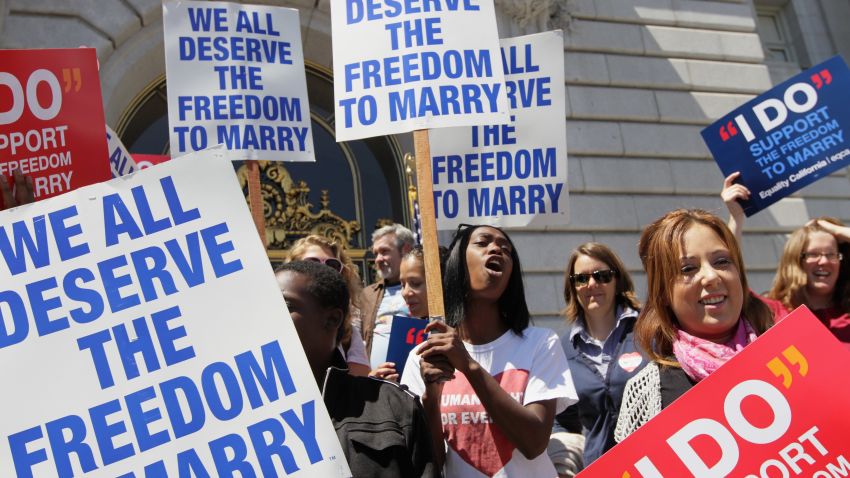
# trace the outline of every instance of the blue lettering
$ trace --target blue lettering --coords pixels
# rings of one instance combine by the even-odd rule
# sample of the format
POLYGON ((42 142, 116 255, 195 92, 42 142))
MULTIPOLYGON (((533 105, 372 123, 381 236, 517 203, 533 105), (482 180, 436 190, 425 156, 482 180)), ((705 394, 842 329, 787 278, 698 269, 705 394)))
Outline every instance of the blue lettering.
POLYGON ((138 279, 138 284, 142 291, 145 301, 150 302, 158 298, 156 287, 154 285, 154 279, 158 280, 166 296, 178 292, 171 274, 165 269, 168 262, 164 251, 158 247, 152 246, 135 251, 130 254, 131 260, 138 279))
POLYGON ((82 233, 81 226, 77 223, 66 227, 65 220, 77 216, 77 210, 76 206, 69 206, 58 211, 52 212, 48 216, 61 260, 64 261, 81 256, 90 252, 88 244, 84 243, 72 246, 70 239, 82 233))
POLYGON ((118 243, 120 234, 127 234, 130 239, 137 239, 143 236, 142 232, 134 220, 129 210, 121 197, 116 193, 107 195, 102 198, 104 210, 104 224, 105 242, 106 246, 111 246, 118 243))
POLYGON ((474 217, 489 216, 490 206, 489 188, 485 187, 478 189, 469 189, 468 192, 469 216, 474 217))
POLYGON ((92 289, 88 289, 77 285, 77 281, 88 283, 95 280, 95 275, 91 270, 81 268, 70 271, 63 279, 63 289, 65 294, 69 299, 89 305, 90 310, 86 312, 80 307, 70 310, 69 314, 72 320, 78 323, 86 323, 94 321, 102 315, 104 310, 104 304, 103 299, 99 293, 92 289))
POLYGON ((248 434, 256 454, 262 476, 267 477, 274 477, 278 476, 272 456, 277 456, 283 465, 286 474, 291 474, 299 470, 294 457, 289 447, 285 445, 286 434, 283 426, 278 420, 269 418, 247 427, 248 434), (265 434, 270 434, 270 441, 266 443, 265 434))
POLYGON ((106 329, 86 336, 80 337, 77 341, 78 347, 80 351, 88 349, 90 350, 95 369, 101 389, 105 389, 114 385, 114 381, 105 350, 105 344, 111 340, 110 330, 106 329))
POLYGON ((238 434, 229 434, 209 442, 209 446, 216 469, 216 475, 220 477, 230 476, 231 478, 237 472, 241 478, 256 478, 256 474, 252 466, 247 460, 247 447, 243 439, 238 434), (226 452, 228 448, 232 451, 230 453, 226 452), (232 454, 232 458, 227 457, 232 454))
POLYGON ((30 257, 36 269, 50 264, 46 223, 44 215, 32 217, 34 232, 34 238, 24 221, 18 221, 12 224, 12 235, 14 242, 14 249, 7 235, 5 226, 0 226, 0 251, 12 275, 16 275, 27 271, 26 255, 30 257))
POLYGON ((236 250, 231 241, 217 242, 217 237, 230 231, 229 230, 227 224, 223 222, 216 225, 203 229, 200 233, 205 246, 207 250, 214 273, 217 278, 225 276, 243 269, 243 265, 239 259, 235 259, 225 263, 222 256, 228 252, 236 250))
MULTIPOLYGON (((178 469, 178 478, 210 478, 210 476, 199 457, 194 449, 189 449, 182 452, 178 453, 177 457, 178 469)), ((226 456, 224 458, 226 461, 226 456)))
POLYGON ((237 417, 241 412, 243 408, 243 402, 241 390, 236 376, 232 369, 226 364, 222 362, 216 362, 209 365, 203 370, 201 379, 203 391, 207 401, 207 404, 213 416, 222 421, 230 420, 237 417), (214 377, 219 376, 221 381, 224 385, 228 400, 229 408, 225 406, 219 393, 214 377))
POLYGON ((125 297, 121 295, 120 289, 132 284, 132 277, 128 274, 117 276, 115 270, 128 264, 125 256, 118 256, 100 262, 97 264, 110 308, 113 313, 133 307, 140 304, 140 300, 138 294, 132 294, 125 297))
POLYGON ((92 450, 84 441, 86 434, 86 425, 80 416, 70 415, 47 423, 45 427, 53 458, 59 477, 72 477, 76 475, 70 459, 70 454, 76 454, 83 472, 87 473, 97 469, 92 450), (66 442, 66 431, 71 433, 66 442))
POLYGON ((303 444, 307 453, 309 459, 312 464, 322 460, 322 453, 316 440, 315 419, 315 402, 312 400, 305 402, 302 406, 302 412, 303 420, 299 419, 294 410, 287 410, 281 414, 282 417, 292 431, 294 431, 303 444))
POLYGON ((183 224, 201 218, 198 208, 194 208, 187 211, 183 208, 175 187, 172 176, 167 176, 160 179, 165 198, 169 208, 170 214, 175 226, 183 224))
POLYGON ((145 191, 143 186, 135 186, 131 190, 141 221, 142 225, 146 236, 169 228, 171 224, 168 218, 154 219, 145 191))
POLYGON ((108 416, 121 411, 121 407, 120 402, 116 399, 91 408, 89 410, 93 430, 101 457, 105 466, 125 459, 134 455, 135 451, 131 442, 116 448, 113 440, 114 438, 127 432, 127 428, 123 421, 119 420, 113 423, 107 423, 108 416))
POLYGON ((61 308, 62 304, 58 296, 51 297, 46 299, 43 292, 52 290, 57 288, 56 278, 50 277, 42 280, 27 284, 26 289, 32 310, 33 318, 39 336, 47 335, 68 328, 69 324, 67 317, 60 317, 54 320, 49 319, 49 311, 61 308))
POLYGON ((135 358, 137 354, 141 354, 141 356, 149 373, 160 369, 160 364, 156 352, 156 348, 147 326, 146 317, 139 317, 132 320, 132 322, 136 337, 132 339, 128 334, 126 324, 122 323, 115 326, 112 329, 118 351, 128 380, 136 378, 140 375, 139 368, 135 358))
POLYGON ((161 383, 160 390, 166 411, 175 439, 194 433, 202 429, 205 423, 205 411, 201 397, 197 387, 193 381, 187 377, 179 376, 161 383), (178 391, 182 393, 190 413, 188 421, 184 415, 178 395, 178 391))
POLYGON ((28 316, 23 301, 19 295, 13 291, 0 291, 0 303, 6 303, 11 313, 11 319, 14 329, 10 332, 7 328, 8 321, 2 317, 2 308, 0 308, 0 349, 22 342, 28 336, 29 327, 28 316))
POLYGON ((157 397, 153 387, 148 387, 128 395, 125 398, 126 407, 131 421, 140 452, 143 452, 169 442, 171 439, 167 430, 161 430, 158 432, 151 434, 149 428, 150 424, 159 420, 163 417, 158 407, 154 407, 148 410, 144 410, 143 404, 157 397))
POLYGON ((168 322, 174 319, 181 317, 181 312, 179 306, 174 306, 167 309, 153 313, 151 317, 155 332, 160 345, 160 349, 167 365, 173 365, 195 357, 195 353, 193 347, 189 346, 179 349, 176 348, 174 342, 181 338, 188 336, 185 327, 181 325, 170 328, 168 322))
POLYGON ((9 444, 17 476, 20 478, 33 478, 32 467, 39 463, 47 461, 47 454, 44 448, 39 448, 31 452, 27 450, 27 444, 43 437, 41 427, 35 427, 13 434, 8 437, 9 444))
POLYGON ((244 386, 247 397, 253 410, 263 405, 263 400, 259 392, 258 384, 264 392, 270 403, 279 399, 277 377, 280 381, 280 386, 286 396, 296 392, 296 388, 281 348, 279 342, 274 341, 261 346, 261 353, 263 363, 262 368, 252 352, 245 352, 235 356, 235 363, 244 386))

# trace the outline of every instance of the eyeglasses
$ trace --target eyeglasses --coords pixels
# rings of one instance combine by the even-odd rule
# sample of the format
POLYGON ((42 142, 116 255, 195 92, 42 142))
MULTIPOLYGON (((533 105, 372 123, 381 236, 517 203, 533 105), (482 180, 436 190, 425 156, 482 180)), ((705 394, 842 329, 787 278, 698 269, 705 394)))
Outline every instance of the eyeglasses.
POLYGON ((325 265, 341 273, 343 269, 344 265, 340 260, 333 258, 323 259, 315 257, 307 257, 302 260, 320 263, 325 265))
POLYGON ((599 284, 606 284, 611 282, 614 278, 617 272, 614 270, 608 269, 610 270, 600 270, 594 271, 589 274, 585 273, 573 274, 569 276, 570 281, 576 286, 584 286, 588 285, 591 277, 599 284))
POLYGON ((843 259, 843 253, 832 253, 810 252, 805 252, 800 255, 802 259, 807 262, 818 262, 822 256, 823 257, 826 258, 828 262, 834 263, 839 262, 843 259))

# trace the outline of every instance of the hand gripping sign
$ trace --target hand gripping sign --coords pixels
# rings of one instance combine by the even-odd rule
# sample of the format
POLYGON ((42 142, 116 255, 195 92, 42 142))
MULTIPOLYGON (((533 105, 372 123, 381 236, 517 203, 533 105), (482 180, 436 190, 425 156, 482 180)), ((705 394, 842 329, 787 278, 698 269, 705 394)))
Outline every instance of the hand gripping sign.
POLYGON ((163 3, 170 139, 172 158, 224 143, 232 160, 315 161, 298 10, 287 8, 208 1, 168 0, 163 3))
POLYGON ((44 199, 87 185, 110 179, 110 167, 104 160, 107 156, 106 140, 103 133, 104 117, 95 50, 86 48, 69 49, 21 50, 0 50, 0 173, 9 178, 15 169, 33 177, 35 199, 44 199))
POLYGON ((108 182, 83 188, 57 198, 0 213, 0 379, 5 391, 0 396, 0 476, 174 477, 183 476, 285 476, 300 470, 307 476, 350 476, 344 455, 257 235, 230 163, 199 158, 182 158, 108 182))
POLYGON ((565 116, 565 90, 559 86, 564 82, 563 38, 561 30, 501 40, 502 64, 504 70, 511 117, 511 124, 437 129, 429 132, 435 207, 438 229, 452 230, 462 223, 495 225, 505 227, 520 227, 564 224, 568 223, 567 154, 565 116))
POLYGON ((787 196, 843 167, 850 165, 850 138, 846 135, 850 124, 850 105, 846 99, 850 90, 850 71, 841 57, 836 56, 789 79, 733 111, 702 131, 702 135, 724 175, 741 170, 740 180, 751 192, 750 200, 742 202, 744 212, 750 216, 787 196))
POLYGON ((850 353, 804 305, 781 321, 722 367, 677 400, 580 474, 581 478, 604 477, 631 478, 719 478, 723 477, 766 478, 801 476, 816 478, 831 478, 850 475, 850 409, 850 380, 845 379, 850 353))
POLYGON ((506 93, 500 58, 493 0, 438 0, 422 2, 387 0, 334 0, 330 2, 333 28, 334 92, 336 107, 336 139, 341 141, 434 128, 508 122, 506 93))

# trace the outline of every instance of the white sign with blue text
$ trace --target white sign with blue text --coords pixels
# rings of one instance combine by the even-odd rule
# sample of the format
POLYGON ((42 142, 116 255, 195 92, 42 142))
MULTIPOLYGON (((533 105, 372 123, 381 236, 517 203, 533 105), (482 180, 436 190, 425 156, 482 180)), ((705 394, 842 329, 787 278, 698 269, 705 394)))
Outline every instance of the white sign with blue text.
POLYGON ((510 108, 511 123, 431 130, 429 134, 437 229, 452 230, 460 223, 497 225, 504 227, 521 227, 566 224, 568 219, 567 159, 563 46, 563 33, 560 30, 501 40, 502 59, 510 108))
POLYGON ((0 396, 0 477, 75 476, 122 478, 244 476, 350 476, 346 461, 229 161, 181 158, 107 182, 75 190, 62 196, 0 213, 0 380, 4 391, 0 396))
POLYGON ((334 90, 336 109, 336 139, 342 141, 434 128, 508 122, 507 98, 500 61, 493 0, 441 0, 423 1, 377 0, 332 0, 330 4, 333 30, 334 90))
POLYGON ((109 159, 112 178, 118 177, 133 173, 140 168, 123 143, 118 135, 106 124, 106 131, 109 159))
POLYGON ((171 157, 205 149, 213 145, 224 144, 231 160, 256 159, 279 161, 315 161, 298 10, 271 6, 245 5, 212 1, 166 0, 163 5, 171 157))

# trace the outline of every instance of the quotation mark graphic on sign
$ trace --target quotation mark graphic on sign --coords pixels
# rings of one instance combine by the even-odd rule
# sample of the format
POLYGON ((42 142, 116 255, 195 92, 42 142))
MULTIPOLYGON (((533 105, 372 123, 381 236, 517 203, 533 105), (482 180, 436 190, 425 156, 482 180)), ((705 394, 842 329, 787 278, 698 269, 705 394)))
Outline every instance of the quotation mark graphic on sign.
MULTIPOLYGON (((781 354, 790 365, 796 365, 799 370, 799 374, 804 377, 807 375, 809 367, 806 359, 799 351, 796 347, 792 345, 785 349, 781 354)), ((786 389, 791 387, 792 381, 792 375, 791 371, 781 360, 777 355, 766 364, 770 371, 777 377, 781 377, 783 381, 783 385, 786 389)))
POLYGON ((412 344, 417 345, 423 342, 424 338, 425 330, 421 328, 414 336, 414 332, 416 332, 416 328, 410 328, 407 333, 406 338, 406 344, 412 344))
POLYGON ((68 93, 73 86, 75 93, 80 91, 82 85, 81 72, 80 68, 75 68, 71 69, 67 68, 62 70, 64 83, 64 92, 68 93))
POLYGON ((820 72, 811 76, 810 78, 817 89, 821 89, 824 85, 824 84, 829 85, 832 81, 832 76, 828 69, 825 69, 820 72))
POLYGON ((737 135, 738 131, 735 126, 733 121, 728 121, 727 125, 720 127, 720 135, 721 139, 725 142, 733 136, 737 135))

